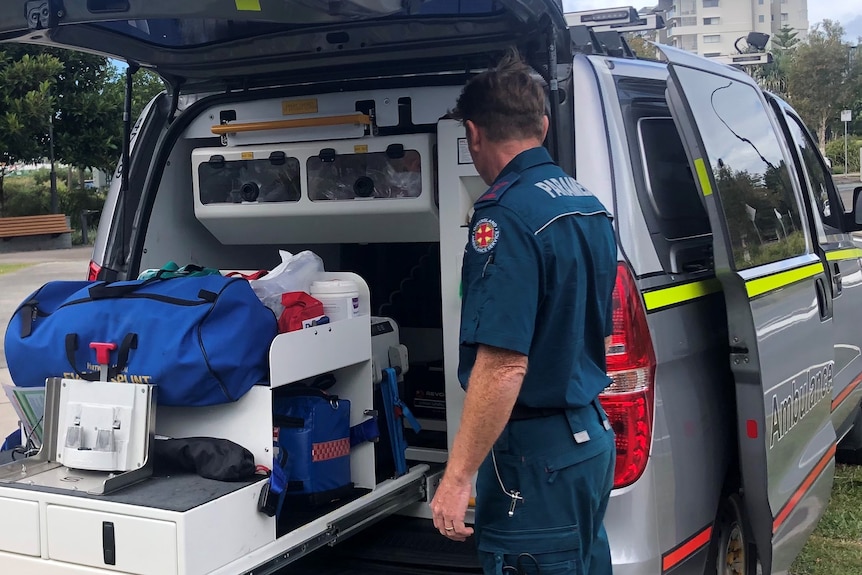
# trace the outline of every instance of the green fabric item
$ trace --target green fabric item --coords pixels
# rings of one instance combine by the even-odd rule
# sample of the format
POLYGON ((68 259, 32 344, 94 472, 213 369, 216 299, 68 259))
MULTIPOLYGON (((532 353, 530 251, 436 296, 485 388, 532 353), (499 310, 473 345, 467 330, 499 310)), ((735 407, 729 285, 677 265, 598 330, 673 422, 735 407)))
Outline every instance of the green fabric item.
POLYGON ((193 277, 213 275, 221 275, 220 271, 216 269, 202 267, 195 264, 188 264, 180 268, 176 262, 168 261, 161 269, 149 269, 145 270, 139 275, 138 280, 144 280, 157 277, 165 279, 180 277, 193 277))

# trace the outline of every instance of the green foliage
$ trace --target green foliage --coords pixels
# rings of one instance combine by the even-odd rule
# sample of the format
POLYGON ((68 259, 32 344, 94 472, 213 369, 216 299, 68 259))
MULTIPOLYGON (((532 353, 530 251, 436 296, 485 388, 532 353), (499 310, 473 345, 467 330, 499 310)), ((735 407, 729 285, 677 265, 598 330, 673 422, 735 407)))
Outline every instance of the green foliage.
POLYGON ((837 465, 835 479, 828 507, 817 528, 791 569, 791 575, 844 575, 859 572, 862 564, 862 467, 857 466, 837 465))
MULTIPOLYGON (((832 161, 833 169, 837 172, 843 172, 844 168, 844 156, 845 150, 843 137, 830 142, 825 148, 826 156, 832 161)), ((850 137, 848 140, 848 170, 852 173, 858 173, 860 170, 860 148, 862 148, 862 137, 850 137)))
MULTIPOLYGON (((29 172, 21 176, 10 176, 6 178, 6 184, 8 197, 5 216, 20 216, 50 214, 50 174, 48 169, 29 172)), ((88 189, 81 190, 79 185, 73 185, 70 190, 64 177, 58 177, 57 186, 60 212, 70 216, 72 229, 80 229, 80 215, 82 210, 101 210, 105 200, 105 191, 88 189)))
POLYGON ((790 102, 802 115, 807 124, 814 129, 821 144, 826 142, 828 129, 831 122, 838 118, 841 110, 852 104, 859 89, 862 69, 858 63, 851 64, 849 58, 850 47, 843 39, 844 31, 840 24, 827 20, 812 28, 807 42, 796 47, 788 75, 788 97, 790 102))
POLYGON ((627 40, 630 47, 639 58, 656 60, 658 56, 658 52, 656 46, 650 43, 651 38, 648 38, 640 34, 630 34, 627 40))

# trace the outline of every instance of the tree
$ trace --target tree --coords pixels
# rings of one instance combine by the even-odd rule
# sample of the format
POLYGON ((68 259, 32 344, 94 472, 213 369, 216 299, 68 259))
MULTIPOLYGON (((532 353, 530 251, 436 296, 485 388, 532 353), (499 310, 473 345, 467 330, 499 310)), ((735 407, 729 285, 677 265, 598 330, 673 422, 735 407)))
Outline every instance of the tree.
POLYGON ((785 26, 773 37, 770 52, 772 56, 772 62, 768 64, 754 68, 751 72, 754 78, 762 88, 782 97, 788 97, 788 79, 792 67, 796 49, 800 42, 797 32, 792 28, 785 26))
POLYGON ((843 41, 844 31, 840 24, 825 19, 824 22, 813 27, 807 43, 801 44, 795 49, 795 54, 788 75, 788 99, 807 123, 815 128, 821 145, 825 145, 829 123, 849 104, 854 100, 854 93, 859 85, 859 66, 848 62, 849 46, 843 41))
POLYGON ((654 44, 650 43, 652 39, 639 34, 632 34, 627 39, 628 44, 638 57, 654 60, 658 58, 658 52, 654 44))
POLYGON ((54 104, 52 92, 56 77, 63 65, 54 57, 47 54, 15 56, 7 49, 0 52, 0 215, 4 214, 5 198, 3 183, 7 170, 13 165, 20 162, 33 162, 45 156, 44 152, 48 137, 48 128, 54 104))
POLYGON ((64 163, 79 168, 97 167, 104 170, 109 169, 118 156, 121 145, 121 134, 118 121, 122 116, 122 108, 119 102, 106 95, 105 87, 110 82, 114 71, 107 58, 75 51, 58 49, 49 52, 63 62, 63 69, 57 77, 56 87, 57 95, 57 112, 55 118, 55 145, 57 158, 64 163))

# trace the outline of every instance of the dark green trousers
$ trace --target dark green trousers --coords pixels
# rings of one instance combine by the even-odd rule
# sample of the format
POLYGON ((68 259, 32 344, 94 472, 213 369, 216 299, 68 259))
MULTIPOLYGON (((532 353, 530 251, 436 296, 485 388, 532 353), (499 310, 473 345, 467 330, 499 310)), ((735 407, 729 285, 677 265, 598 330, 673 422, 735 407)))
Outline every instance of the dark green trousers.
POLYGON ((612 487, 615 456, 614 434, 604 426, 605 413, 597 403, 553 416, 509 422, 495 445, 496 470, 490 454, 480 468, 477 479, 476 532, 480 561, 486 575, 608 575, 612 573, 609 545, 603 521, 612 487), (516 501, 513 516, 509 514, 513 498, 503 491, 517 491, 523 499, 516 501))

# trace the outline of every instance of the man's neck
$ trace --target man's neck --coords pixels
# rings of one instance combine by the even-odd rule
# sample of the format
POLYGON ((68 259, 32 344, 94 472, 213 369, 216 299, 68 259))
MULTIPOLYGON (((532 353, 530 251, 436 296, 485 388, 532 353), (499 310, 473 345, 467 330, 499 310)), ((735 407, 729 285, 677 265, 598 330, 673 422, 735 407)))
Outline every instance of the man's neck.
POLYGON ((524 151, 538 147, 542 144, 536 139, 529 139, 527 140, 511 140, 494 144, 488 159, 489 174, 494 182, 503 170, 513 159, 524 151))

